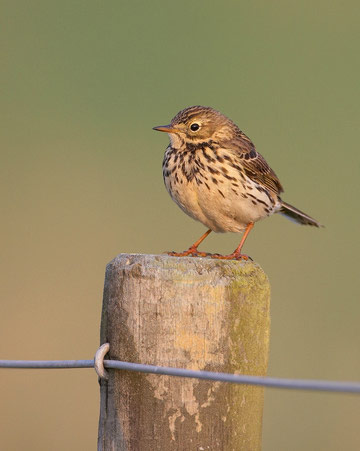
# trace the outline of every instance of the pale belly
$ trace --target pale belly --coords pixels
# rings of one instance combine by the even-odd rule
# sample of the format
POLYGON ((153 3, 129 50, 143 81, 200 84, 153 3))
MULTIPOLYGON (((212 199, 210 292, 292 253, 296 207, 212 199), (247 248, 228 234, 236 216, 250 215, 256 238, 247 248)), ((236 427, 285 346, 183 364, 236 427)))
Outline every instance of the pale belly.
MULTIPOLYGON (((256 190, 255 184, 251 191, 246 191, 241 187, 235 189, 226 179, 221 183, 216 184, 206 183, 198 184, 195 179, 188 181, 183 178, 182 183, 176 182, 172 176, 165 178, 165 184, 168 191, 172 198, 186 214, 199 221, 212 230, 216 232, 242 232, 250 222, 255 222, 270 215, 279 209, 281 205, 269 205, 269 199, 266 193, 256 190)), ((249 179, 249 184, 252 183, 249 179)))

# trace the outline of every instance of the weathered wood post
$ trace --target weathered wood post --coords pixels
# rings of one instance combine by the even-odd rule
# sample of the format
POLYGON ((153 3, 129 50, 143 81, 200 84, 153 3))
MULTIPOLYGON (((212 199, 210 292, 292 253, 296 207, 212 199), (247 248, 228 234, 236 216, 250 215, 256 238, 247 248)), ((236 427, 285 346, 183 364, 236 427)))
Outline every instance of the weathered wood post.
MULTIPOLYGON (((203 370, 254 375, 265 375, 267 370, 270 320, 269 312, 270 294, 268 278, 256 263, 194 258, 177 258, 164 255, 151 255, 121 254, 107 266, 105 282, 101 330, 101 343, 110 342, 109 358, 139 363, 203 370)), ((219 450, 224 451, 260 450, 263 403, 263 389, 258 387, 115 370, 109 370, 109 381, 101 380, 101 405, 98 450, 155 451, 219 450)))

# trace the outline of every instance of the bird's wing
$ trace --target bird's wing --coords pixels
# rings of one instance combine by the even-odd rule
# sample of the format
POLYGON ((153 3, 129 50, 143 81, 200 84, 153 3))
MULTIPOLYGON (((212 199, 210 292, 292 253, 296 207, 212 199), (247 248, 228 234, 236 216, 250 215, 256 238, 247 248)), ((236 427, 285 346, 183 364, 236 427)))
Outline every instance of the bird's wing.
POLYGON ((254 145, 246 135, 242 134, 236 141, 235 145, 231 146, 233 151, 241 160, 245 173, 250 179, 268 189, 272 192, 277 195, 284 191, 282 186, 278 178, 261 154, 257 152, 254 145))
POLYGON ((269 166, 266 161, 262 156, 262 155, 255 151, 256 155, 251 158, 247 159, 244 158, 243 161, 244 169, 247 176, 252 180, 267 188, 276 194, 283 192, 283 188, 278 178, 273 170, 269 166))

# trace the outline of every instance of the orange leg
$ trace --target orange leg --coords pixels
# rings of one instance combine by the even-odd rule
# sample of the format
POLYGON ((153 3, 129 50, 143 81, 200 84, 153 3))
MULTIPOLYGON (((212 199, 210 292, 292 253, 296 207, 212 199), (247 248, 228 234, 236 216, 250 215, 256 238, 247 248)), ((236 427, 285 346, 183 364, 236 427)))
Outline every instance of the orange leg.
POLYGON ((241 241, 239 245, 234 252, 228 255, 223 256, 223 255, 216 254, 211 257, 213 258, 222 259, 226 259, 230 260, 232 259, 239 260, 243 259, 247 261, 250 257, 244 254, 241 254, 241 250, 245 241, 247 237, 254 225, 253 221, 247 225, 247 226, 243 235, 241 241))
POLYGON ((209 254, 202 252, 198 252, 197 248, 202 242, 211 232, 210 228, 186 251, 180 253, 172 252, 168 252, 168 255, 173 256, 180 257, 187 256, 191 256, 198 257, 196 256, 205 257, 209 254))

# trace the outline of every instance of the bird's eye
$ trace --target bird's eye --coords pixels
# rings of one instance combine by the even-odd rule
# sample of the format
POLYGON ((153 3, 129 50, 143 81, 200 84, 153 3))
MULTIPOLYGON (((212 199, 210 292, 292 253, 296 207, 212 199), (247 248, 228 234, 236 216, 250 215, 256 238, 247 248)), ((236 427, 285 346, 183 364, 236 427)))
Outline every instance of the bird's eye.
POLYGON ((194 131, 195 131, 199 130, 200 126, 199 124, 195 123, 193 123, 190 127, 191 130, 194 131))

